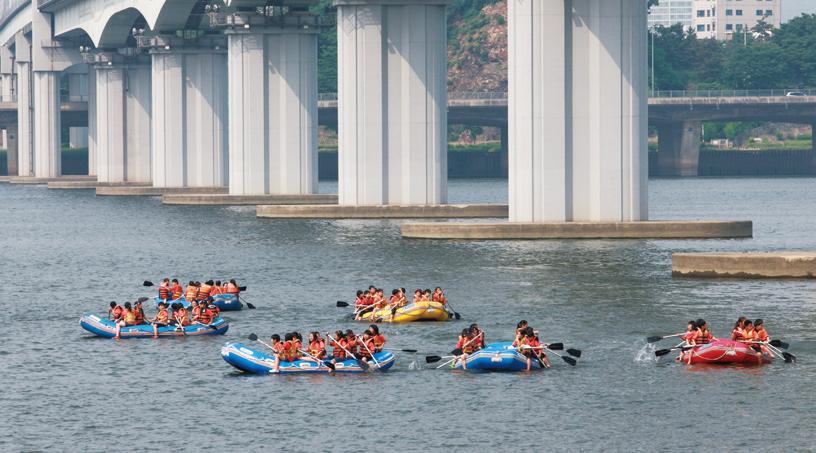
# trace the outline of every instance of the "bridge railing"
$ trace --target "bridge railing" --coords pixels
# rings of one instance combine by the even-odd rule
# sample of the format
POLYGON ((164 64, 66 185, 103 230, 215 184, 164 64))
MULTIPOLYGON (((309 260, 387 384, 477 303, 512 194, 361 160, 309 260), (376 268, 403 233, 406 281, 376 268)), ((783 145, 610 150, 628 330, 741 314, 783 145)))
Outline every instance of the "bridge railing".
POLYGON ((797 96, 816 96, 816 89, 810 88, 804 89, 794 88, 788 89, 745 90, 660 90, 650 93, 650 98, 721 98, 744 97, 774 97, 797 96))

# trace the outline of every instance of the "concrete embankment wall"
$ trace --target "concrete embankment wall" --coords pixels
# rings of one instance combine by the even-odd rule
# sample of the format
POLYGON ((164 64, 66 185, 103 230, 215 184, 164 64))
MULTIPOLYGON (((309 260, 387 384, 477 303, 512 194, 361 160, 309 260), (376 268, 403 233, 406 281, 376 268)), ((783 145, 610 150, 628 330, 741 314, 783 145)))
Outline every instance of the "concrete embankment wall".
MULTIPOLYGON (((816 162, 812 150, 726 151, 704 150, 700 152, 699 176, 772 176, 795 175, 816 175, 816 162)), ((496 152, 472 151, 474 152, 451 152, 448 156, 449 178, 507 178, 507 164, 506 155, 496 152)), ((80 151, 63 152, 62 163, 63 175, 78 175, 87 174, 87 153, 80 151)), ((337 152, 319 152, 319 175, 321 180, 337 180, 337 152)), ((657 172, 657 152, 650 152, 649 159, 650 176, 659 176, 657 172)), ((6 150, 0 150, 0 175, 6 175, 6 150)))

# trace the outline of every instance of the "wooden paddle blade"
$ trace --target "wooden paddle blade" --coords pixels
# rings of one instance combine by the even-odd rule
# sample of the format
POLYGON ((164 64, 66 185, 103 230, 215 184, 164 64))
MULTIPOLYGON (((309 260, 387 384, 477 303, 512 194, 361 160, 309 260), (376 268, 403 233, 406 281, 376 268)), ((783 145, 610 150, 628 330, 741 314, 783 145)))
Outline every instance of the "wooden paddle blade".
POLYGON ((256 306, 248 302, 246 302, 247 307, 250 309, 256 309, 256 306))
POLYGON ((554 350, 562 350, 565 348, 564 347, 563 343, 554 343, 547 345, 547 349, 554 350))
POLYGON ((151 287, 155 285, 150 281, 145 280, 143 283, 143 286, 147 287, 151 287))
POLYGON ((654 343, 662 340, 664 338, 661 336, 650 336, 652 337, 647 337, 646 340, 649 343, 654 343))
POLYGON ((458 356, 462 355, 463 353, 462 349, 458 349, 458 348, 450 352, 451 355, 458 356))
POLYGON ((433 355, 431 356, 427 356, 425 357, 426 363, 434 363, 438 362, 442 360, 442 357, 433 355))
POLYGON ((570 348, 566 350, 567 353, 577 358, 580 358, 582 354, 582 351, 580 350, 570 348))
POLYGON ((574 358, 569 357, 565 356, 560 357, 567 363, 573 366, 576 366, 577 362, 574 358))
POLYGON ((343 301, 338 301, 337 300, 336 305, 339 308, 348 307, 351 305, 347 302, 343 301))
POLYGON ((252 341, 256 341, 260 338, 254 333, 251 333, 247 338, 252 341))

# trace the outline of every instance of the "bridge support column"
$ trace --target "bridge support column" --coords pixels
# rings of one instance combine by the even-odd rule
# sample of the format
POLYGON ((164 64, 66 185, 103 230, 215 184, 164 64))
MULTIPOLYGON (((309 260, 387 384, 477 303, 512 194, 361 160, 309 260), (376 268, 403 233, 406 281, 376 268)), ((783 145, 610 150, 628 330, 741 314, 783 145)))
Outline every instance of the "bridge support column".
POLYGON ((34 176, 34 165, 32 125, 33 121, 32 114, 32 84, 31 43, 30 38, 19 32, 15 37, 15 56, 17 80, 18 130, 18 176, 34 176))
POLYGON ((142 65, 104 65, 96 67, 97 142, 97 174, 99 182, 151 182, 151 132, 150 128, 151 116, 151 81, 150 66, 142 65))
POLYGON ((640 221, 648 218, 647 186, 648 170, 647 131, 647 89, 646 36, 647 9, 644 0, 508 0, 509 28, 509 202, 511 222, 615 221, 640 221))
POLYGON ((701 131, 702 123, 698 121, 685 121, 672 123, 657 123, 658 141, 657 166, 658 176, 698 176, 699 156, 702 137, 701 131))
POLYGON ((338 7, 339 175, 339 204, 346 205, 436 205, 447 202, 447 59, 446 0, 393 1, 389 0, 337 0, 333 3, 338 7))
POLYGON ((318 175, 317 146, 318 111, 317 104, 317 29, 292 26, 283 26, 266 29, 236 30, 228 31, 229 139, 229 186, 231 195, 250 195, 273 194, 302 195, 317 193, 318 175))
POLYGON ((97 99, 96 95, 97 87, 96 70, 90 66, 88 73, 88 97, 87 101, 88 109, 88 172, 90 176, 97 176, 97 129, 97 99))
MULTIPOLYGON (((228 174, 227 131, 227 58, 226 51, 201 50, 152 50, 153 116, 152 120, 153 180, 154 187, 226 187, 228 174)), ((248 96, 262 97, 262 92, 247 93, 248 96)))
POLYGON ((41 178, 53 178, 61 175, 61 145, 60 72, 44 72, 36 71, 34 77, 34 176, 41 178))
POLYGON ((7 175, 18 175, 18 162, 17 129, 17 124, 7 126, 5 133, 5 143, 7 151, 7 175))

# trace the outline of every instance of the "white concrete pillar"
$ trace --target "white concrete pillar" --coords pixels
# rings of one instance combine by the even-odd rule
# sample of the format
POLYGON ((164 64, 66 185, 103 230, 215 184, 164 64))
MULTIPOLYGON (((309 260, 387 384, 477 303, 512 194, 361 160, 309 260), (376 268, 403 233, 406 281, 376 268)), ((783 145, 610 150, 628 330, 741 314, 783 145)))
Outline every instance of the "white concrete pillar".
POLYGON ((97 164, 96 160, 97 152, 97 117, 96 113, 97 109, 96 90, 97 90, 96 71, 92 66, 88 73, 88 132, 88 167, 89 175, 94 176, 97 174, 97 164))
POLYGON ((318 115, 317 104, 317 32, 315 28, 274 27, 269 29, 236 30, 228 33, 229 103, 229 192, 234 195, 273 194, 312 194, 317 192, 318 169, 317 144, 318 115))
POLYGON ((151 182, 150 126, 151 110, 151 86, 150 67, 142 65, 133 66, 113 65, 97 66, 96 73, 97 88, 96 92, 97 146, 97 176, 99 182, 151 182))
MULTIPOLYGON (((227 56, 225 51, 201 50, 178 50, 170 51, 154 50, 152 56, 153 112, 152 118, 153 186, 158 187, 226 187, 228 174, 227 97, 227 56)), ((262 93, 254 93, 258 98, 262 97, 262 93)))
POLYGON ((60 79, 60 74, 56 72, 44 72, 38 71, 33 73, 34 77, 34 176, 42 178, 53 178, 61 175, 61 162, 60 79))
POLYGON ((575 221, 635 221, 648 219, 647 181, 648 173, 647 125, 647 100, 646 23, 647 15, 646 0, 508 0, 509 86, 509 190, 510 220, 516 222, 575 221))
POLYGON ((401 1, 381 0, 337 0, 333 3, 338 7, 339 183, 339 203, 345 205, 430 205, 446 203, 447 198, 447 61, 446 0, 401 1))
POLYGON ((18 176, 34 176, 33 131, 32 102, 32 85, 31 38, 21 32, 15 35, 15 59, 17 78, 18 132, 17 136, 18 154, 18 176))

